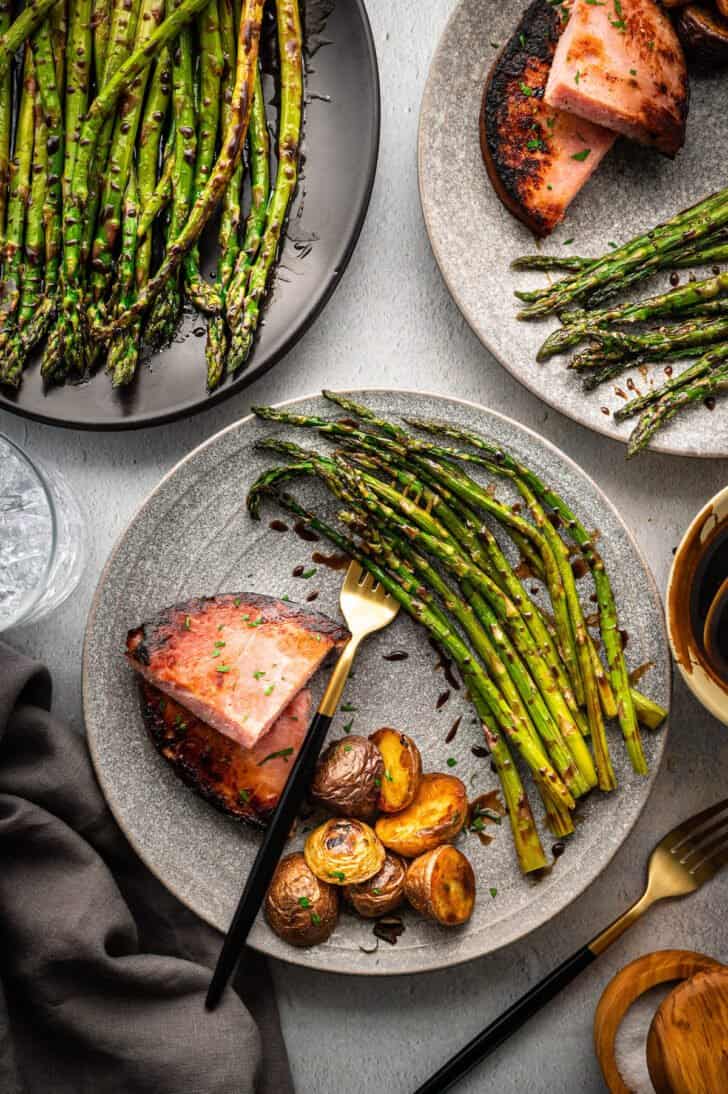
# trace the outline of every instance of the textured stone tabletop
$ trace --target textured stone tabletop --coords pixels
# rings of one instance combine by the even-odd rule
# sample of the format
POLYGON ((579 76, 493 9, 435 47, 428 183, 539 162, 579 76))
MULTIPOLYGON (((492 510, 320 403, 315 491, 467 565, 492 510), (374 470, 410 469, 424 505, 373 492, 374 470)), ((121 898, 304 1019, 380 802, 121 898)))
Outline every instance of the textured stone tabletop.
MULTIPOLYGON (((326 311, 295 350, 266 377, 217 409, 159 429, 115 435, 62 431, 0 413, 0 428, 40 459, 61 468, 86 506, 90 531, 90 561, 81 587, 69 603, 41 625, 17 629, 7 636, 14 645, 49 662, 55 681, 55 702, 82 730, 80 672, 83 627, 94 588, 110 548, 146 494, 175 462, 199 442, 247 412, 251 403, 273 402, 330 386, 384 386, 418 388, 480 401, 516 418, 558 444, 598 482, 631 526, 664 592, 672 551, 692 514, 727 481, 728 462, 695 461, 650 455, 626 465, 623 446, 592 434, 547 409, 509 377, 473 337, 451 301, 432 258, 421 217, 417 186, 416 139, 419 104, 430 58, 452 5, 450 0, 368 0, 382 79, 382 136, 379 169, 367 222, 350 267, 326 311)), ((673 822, 725 794, 728 765, 728 732, 701 709, 677 682, 667 759, 639 826, 600 880, 574 905, 528 939, 492 957, 437 974, 375 981, 312 973, 277 963, 275 972, 284 1026, 298 1091, 302 1094, 355 1094, 377 1090, 392 1094, 410 1091, 446 1057, 639 894, 648 848, 673 822)), ((610 976, 630 959, 652 948, 696 948, 728 962, 727 874, 690 899, 654 911, 458 1089, 516 1094, 590 1094, 604 1089, 593 1054, 591 1026, 596 1001, 610 976)), ((726 428, 727 405, 715 411, 715 428, 726 428)))

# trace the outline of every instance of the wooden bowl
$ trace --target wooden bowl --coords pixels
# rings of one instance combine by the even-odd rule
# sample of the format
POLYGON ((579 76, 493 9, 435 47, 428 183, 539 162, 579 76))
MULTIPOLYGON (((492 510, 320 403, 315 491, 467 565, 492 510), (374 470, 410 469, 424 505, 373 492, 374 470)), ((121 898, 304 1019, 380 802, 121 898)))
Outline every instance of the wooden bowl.
MULTIPOLYGON (((692 978, 721 975, 721 993, 725 992, 728 969, 710 957, 692 951, 664 950, 645 955, 630 963, 611 980, 601 996, 595 1015, 594 1030, 596 1054, 606 1083, 612 1094, 633 1094, 618 1069, 615 1052, 617 1032, 627 1011, 640 996, 657 985, 678 980, 690 985, 692 978)), ((671 992, 656 1014, 663 1015, 659 1022, 653 1020, 652 1051, 656 1076, 666 1075, 665 1081, 672 1082, 674 1076, 689 1075, 697 1060, 702 1067, 705 1054, 716 1052, 720 1055, 720 1032, 723 1036, 722 1065, 727 1066, 728 1011, 721 1002, 721 1014, 724 1025, 723 1031, 711 1026, 712 1047, 706 1048, 699 1017, 698 1002, 690 1002, 690 992, 685 999, 678 998, 678 1009, 674 1011, 666 1005, 676 992, 671 992), (674 1032, 673 1012, 681 1022, 681 1014, 691 1015, 691 1020, 678 1037, 674 1032), (688 1047, 691 1039, 689 1030, 693 1030, 696 1054, 688 1047)), ((716 1094, 720 1091, 728 1091, 728 1082, 714 1086, 655 1086, 659 1094, 666 1092, 684 1094, 716 1094)), ((700 996, 704 1007, 710 1006, 710 986, 700 996)))

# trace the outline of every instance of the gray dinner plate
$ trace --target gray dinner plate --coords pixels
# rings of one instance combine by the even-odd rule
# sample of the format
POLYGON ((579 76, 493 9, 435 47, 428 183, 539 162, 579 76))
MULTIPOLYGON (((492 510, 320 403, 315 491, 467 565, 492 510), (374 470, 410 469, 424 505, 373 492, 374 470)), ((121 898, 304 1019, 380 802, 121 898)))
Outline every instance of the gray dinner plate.
MULTIPOLYGON (((292 576, 297 567, 313 568, 312 553, 330 548, 270 529, 271 518, 285 516, 267 504, 258 524, 248 517, 244 503, 247 485, 277 458, 255 449, 255 441, 275 433, 311 445, 317 436, 248 417, 219 433, 178 463, 142 506, 113 552, 102 574, 88 620, 84 652, 84 707, 89 742, 99 780, 117 821, 142 859, 174 894, 204 919, 222 930, 227 929, 261 836, 221 814, 181 783, 154 749, 141 719, 137 678, 123 658, 126 631, 165 607, 188 597, 225 591, 250 590, 304 601, 314 591, 320 593, 313 606, 337 618, 341 574, 320 565, 308 580, 292 576)), ((479 888, 475 914, 467 927, 445 931, 405 911, 406 929, 395 946, 381 940, 375 952, 372 924, 345 913, 328 943, 299 951, 277 939, 260 917, 251 934, 251 945, 269 954, 313 968, 360 974, 410 973, 450 965, 499 949, 546 922, 575 898, 603 871, 636 822, 648 796, 664 750, 665 730, 644 736, 651 774, 643 779, 632 774, 618 728, 612 727, 609 734, 620 788, 609 796, 596 792, 579 805, 577 828, 551 872, 537 881, 520 876, 507 823, 491 828, 495 840, 485 847, 475 834, 462 834, 457 841, 473 863, 479 888)), ((402 612, 393 625, 364 644, 344 699, 349 710, 339 712, 330 731, 336 739, 349 722, 354 733, 367 735, 384 724, 411 734, 422 750, 424 770, 452 771, 464 781, 472 798, 499 785, 488 759, 473 753, 484 741, 464 693, 449 684, 424 633, 402 612), (399 649, 409 652, 408 660, 390 662, 383 657, 399 649), (453 741, 444 740, 458 717, 462 719, 453 741)), ((630 633, 626 651, 631 668, 654 662, 639 686, 664 706, 669 703, 670 663, 660 600, 648 568, 628 530, 597 486, 566 456, 543 439, 513 421, 477 405, 426 394, 367 390, 360 399, 385 415, 435 415, 483 432, 537 468, 572 504, 588 528, 594 529, 614 582, 622 625, 630 633)), ((302 481, 291 490, 321 510, 337 511, 317 483, 302 481)), ((316 395, 288 404, 298 411, 332 414, 336 409, 316 395)), ((579 581, 589 613, 593 613, 591 578, 579 581)), ((509 488, 500 481, 497 496, 511 501, 509 488)), ((540 819, 540 803, 530 783, 530 798, 540 819)), ((546 849, 555 842, 541 826, 546 849)))
MULTIPOLYGON (((479 140, 479 114, 485 79, 500 47, 508 39, 526 7, 526 0, 462 0, 450 18, 433 58, 422 102, 419 137, 419 178, 422 207, 433 251, 449 291, 475 333, 506 369, 544 402, 593 430, 625 442, 638 419, 618 424, 611 415, 630 396, 666 379, 663 366, 653 366, 647 375, 632 371, 590 393, 584 393, 580 381, 566 369, 567 357, 556 357, 543 364, 536 363, 536 351, 556 322, 552 318, 537 322, 517 321, 515 289, 532 289, 545 284, 548 274, 511 271, 514 258, 538 250, 533 234, 504 208, 492 187, 483 164, 479 140)), ((686 145, 674 161, 620 139, 566 213, 566 219, 540 247, 548 254, 598 255, 608 250, 610 242, 623 242, 726 184, 724 165, 728 154, 728 79, 723 73, 691 78, 691 99, 686 145)), ((728 430, 720 427, 727 411, 720 401, 713 413, 700 403, 682 413, 651 443, 654 450, 683 455, 711 457, 728 456, 728 430)), ((639 287, 643 296, 669 288, 668 270, 639 287)))

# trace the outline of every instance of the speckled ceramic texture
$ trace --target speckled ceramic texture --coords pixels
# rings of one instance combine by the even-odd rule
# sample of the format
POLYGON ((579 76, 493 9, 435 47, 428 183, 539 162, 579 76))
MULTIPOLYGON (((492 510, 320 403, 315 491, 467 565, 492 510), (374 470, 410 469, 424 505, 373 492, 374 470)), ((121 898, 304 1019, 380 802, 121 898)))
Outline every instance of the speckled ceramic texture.
MULTIPOLYGON (((422 206, 432 247, 446 284, 470 326, 486 346, 515 377, 546 403, 591 429, 625 442, 637 419, 619 424, 611 415, 630 393, 627 382, 631 378, 641 393, 665 379, 663 366, 654 366, 646 377, 633 371, 586 394, 578 378, 566 370, 566 355, 538 365, 535 353, 555 323, 553 318, 529 323, 516 320, 516 289, 532 289, 546 284, 546 273, 511 271, 513 259, 541 248, 548 254, 598 255, 608 250, 610 242, 622 242, 726 184, 724 164, 728 150, 728 82, 723 74, 691 78, 691 103, 685 147, 674 161, 621 139, 568 210, 566 219, 546 242, 538 245, 529 230, 508 212, 497 197, 486 174, 479 143, 479 115, 485 79, 501 45, 507 40, 526 6, 526 0, 463 0, 453 13, 434 55, 422 102, 419 138, 419 177, 422 206)), ((728 455, 728 431, 723 427, 728 410, 720 403, 713 413, 700 404, 683 412, 652 441, 653 449, 676 454, 712 457, 728 455)), ((669 289, 668 270, 640 286, 641 296, 669 289)))
MULTIPOLYGON (((84 652, 84 705, 88 737, 98 777, 115 817, 144 861, 176 895, 209 923, 227 929, 260 836, 222 815, 184 786, 155 751, 141 720, 137 679, 122 657, 126 631, 163 607, 190 596, 224 591, 251 590, 300 599, 319 589, 315 607, 337 617, 341 575, 322 566, 307 580, 293 578, 292 570, 301 563, 309 567, 315 545, 269 529, 270 520, 283 514, 266 506, 261 523, 250 521, 244 507, 245 487, 277 458, 255 450, 254 441, 272 434, 287 435, 306 445, 316 438, 307 432, 246 418, 213 437, 174 468, 138 512, 106 565, 89 615, 84 652)), ((344 912, 329 943, 306 951, 285 946, 259 918, 250 943, 264 952, 314 968, 361 974, 409 973, 453 964, 499 949, 547 921, 585 889, 606 866, 635 823, 645 803, 662 756, 666 731, 644 735, 651 775, 641 779, 631 772, 617 727, 609 732, 620 789, 610 795, 593 794, 579 806, 577 830, 551 872, 539 881, 524 879, 519 872, 507 823, 493 830, 495 839, 487 848, 471 833, 457 839, 472 861, 480 890, 474 917, 463 929, 443 930, 405 911, 406 929, 395 947, 381 941, 373 954, 372 925, 344 912)), ((655 662, 640 686, 661 704, 669 704, 670 666, 660 600, 646 564, 614 509, 598 489, 562 452, 515 422, 476 405, 421 393, 366 391, 356 396, 387 416, 415 414, 440 417, 483 432, 539 470, 574 505, 587 527, 599 530, 601 551, 615 580, 622 624, 629 632, 627 651, 630 667, 655 662)), ((367 734, 386 724, 411 733, 422 750, 425 770, 446 770, 449 757, 472 797, 499 785, 488 760, 472 755, 483 739, 463 692, 449 689, 423 631, 402 613, 391 627, 370 639, 361 651, 344 698, 356 710, 336 715, 331 732, 336 739, 350 720, 354 733, 367 734), (388 663, 382 656, 397 649, 409 650, 409 660, 388 663), (447 733, 458 716, 463 720, 452 743, 444 743, 447 733), (438 711, 437 700, 448 689, 452 694, 438 711)), ((318 484, 303 482, 292 490, 332 513, 335 509, 318 484)), ((331 415, 332 407, 317 395, 294 402, 295 410, 331 415)), ((590 577, 580 581, 585 603, 593 613, 590 577)), ((497 495, 509 501, 509 487, 500 482, 497 495)), ((540 804, 531 784, 530 798, 540 819, 540 804)), ((554 842, 544 831, 545 847, 554 842)))

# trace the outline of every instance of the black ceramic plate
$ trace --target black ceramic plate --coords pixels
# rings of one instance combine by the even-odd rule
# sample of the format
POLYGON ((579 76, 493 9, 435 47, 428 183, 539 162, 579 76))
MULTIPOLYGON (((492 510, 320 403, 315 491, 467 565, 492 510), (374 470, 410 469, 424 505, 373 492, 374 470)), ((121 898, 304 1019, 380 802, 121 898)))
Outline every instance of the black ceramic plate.
POLYGON ((305 24, 307 70, 302 175, 289 220, 287 232, 257 342, 246 369, 210 396, 205 390, 204 322, 199 315, 186 315, 175 343, 141 365, 136 381, 127 390, 114 391, 104 371, 83 382, 43 390, 37 362, 30 366, 17 393, 0 392, 0 407, 53 424, 77 428, 118 429, 148 426, 195 412, 235 393, 268 370, 293 346, 322 309, 342 276, 358 238, 368 206, 378 153, 380 109, 376 53, 363 0, 307 0, 302 4, 305 24))

